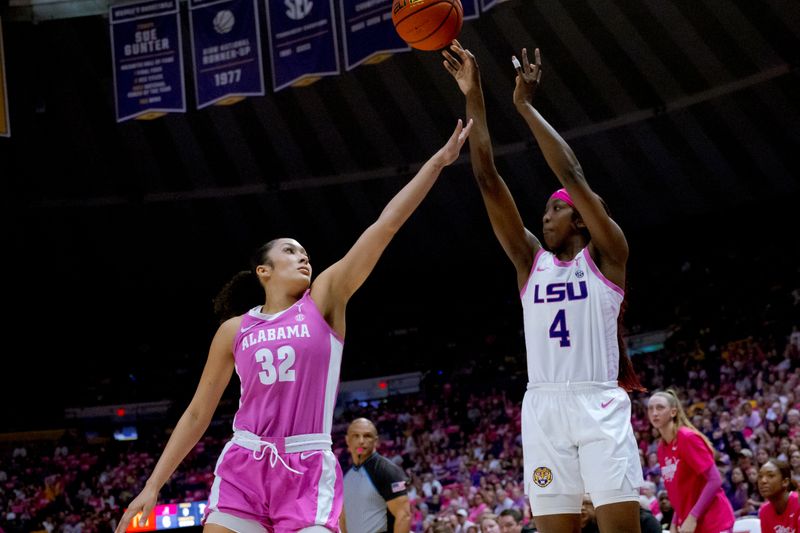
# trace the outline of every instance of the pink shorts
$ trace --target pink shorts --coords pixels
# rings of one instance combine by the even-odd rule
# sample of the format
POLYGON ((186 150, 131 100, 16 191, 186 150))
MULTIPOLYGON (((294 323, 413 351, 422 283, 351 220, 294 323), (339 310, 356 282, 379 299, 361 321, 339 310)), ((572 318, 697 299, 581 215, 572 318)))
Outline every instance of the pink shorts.
POLYGON ((224 448, 217 462, 215 476, 204 517, 203 524, 211 512, 217 511, 260 523, 269 533, 287 533, 315 525, 323 526, 334 532, 340 531, 338 523, 343 503, 343 475, 337 459, 330 449, 286 452, 282 439, 261 438, 278 444, 275 448, 254 446, 249 442, 243 444, 234 437, 224 448))

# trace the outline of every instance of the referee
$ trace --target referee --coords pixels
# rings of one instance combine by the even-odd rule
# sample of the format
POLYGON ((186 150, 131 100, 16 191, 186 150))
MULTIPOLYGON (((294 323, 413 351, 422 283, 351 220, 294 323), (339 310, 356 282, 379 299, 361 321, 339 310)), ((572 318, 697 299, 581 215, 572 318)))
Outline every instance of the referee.
POLYGON ((408 533, 410 529, 410 508, 407 492, 407 479, 402 469, 375 451, 378 441, 377 429, 371 421, 365 418, 360 418, 353 421, 348 428, 346 438, 347 448, 352 457, 353 465, 344 476, 344 508, 340 518, 340 527, 343 533, 408 533))

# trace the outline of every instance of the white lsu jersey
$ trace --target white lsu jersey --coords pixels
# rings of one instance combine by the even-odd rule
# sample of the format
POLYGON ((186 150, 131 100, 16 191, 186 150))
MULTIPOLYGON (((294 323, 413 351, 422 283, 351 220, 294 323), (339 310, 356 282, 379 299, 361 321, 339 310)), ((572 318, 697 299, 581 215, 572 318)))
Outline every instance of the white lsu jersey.
POLYGON ((619 350, 617 335, 617 324, 620 307, 624 297, 624 291, 605 278, 590 256, 588 248, 584 248, 569 262, 560 261, 551 253, 540 249, 536 256, 528 279, 521 292, 529 383, 609 382, 618 380, 619 350))

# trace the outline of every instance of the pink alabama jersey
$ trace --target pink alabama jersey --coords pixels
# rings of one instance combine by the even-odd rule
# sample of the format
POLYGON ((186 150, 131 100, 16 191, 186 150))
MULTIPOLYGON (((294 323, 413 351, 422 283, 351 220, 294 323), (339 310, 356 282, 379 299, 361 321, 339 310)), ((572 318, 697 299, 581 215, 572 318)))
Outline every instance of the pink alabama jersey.
POLYGON ((617 336, 617 320, 625 292, 604 277, 590 256, 588 249, 584 248, 570 262, 562 262, 551 253, 540 249, 536 256, 527 283, 521 290, 529 383, 608 382, 617 380, 619 351, 617 336))
POLYGON ((262 314, 258 306, 242 316, 240 330, 234 341, 235 368, 241 383, 240 404, 233 423, 233 431, 242 430, 264 437, 285 437, 304 434, 330 434, 339 380, 343 341, 331 328, 320 313, 307 290, 301 299, 289 308, 275 315, 262 314))

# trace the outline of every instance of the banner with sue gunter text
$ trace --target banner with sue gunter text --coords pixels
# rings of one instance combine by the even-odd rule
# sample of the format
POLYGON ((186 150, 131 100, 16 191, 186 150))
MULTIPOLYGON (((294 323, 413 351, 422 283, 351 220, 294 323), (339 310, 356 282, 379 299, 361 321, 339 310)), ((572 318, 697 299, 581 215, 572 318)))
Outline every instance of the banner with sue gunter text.
POLYGON ((117 119, 118 123, 130 119, 152 119, 170 112, 185 112, 185 90, 178 0, 150 0, 119 5, 110 7, 111 39, 117 119))

